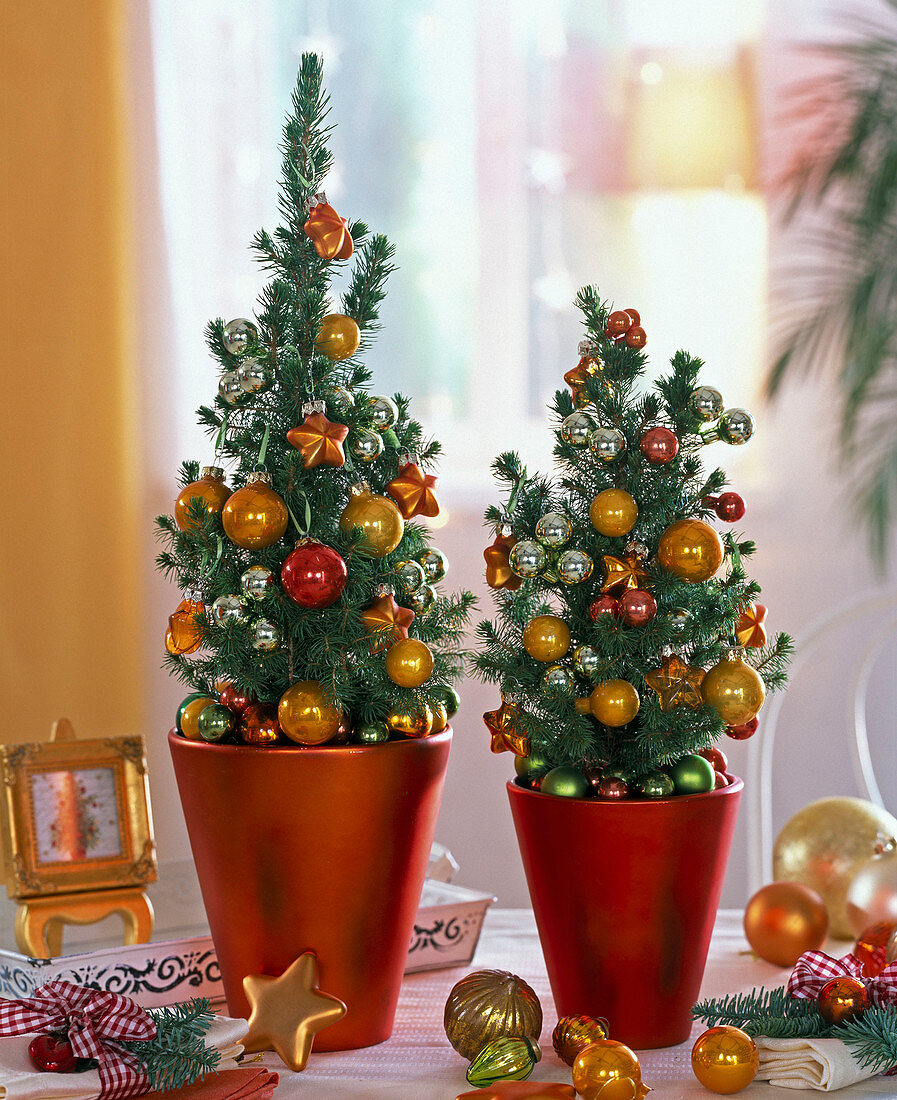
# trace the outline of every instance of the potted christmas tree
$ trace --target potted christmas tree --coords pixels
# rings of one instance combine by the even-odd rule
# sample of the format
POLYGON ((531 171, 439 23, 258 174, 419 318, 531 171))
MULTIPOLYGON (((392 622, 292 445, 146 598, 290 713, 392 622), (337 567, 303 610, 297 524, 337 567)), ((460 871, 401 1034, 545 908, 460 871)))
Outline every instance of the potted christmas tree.
POLYGON ((415 517, 437 515, 436 478, 428 472, 440 450, 409 415, 406 398, 376 395, 360 358, 374 332, 394 251, 386 239, 340 217, 319 189, 331 163, 320 60, 307 54, 302 63, 283 142, 282 229, 257 234, 252 246, 271 275, 254 320, 215 321, 208 328, 208 345, 222 372, 216 402, 198 412, 214 443, 215 462, 204 470, 185 462, 174 513, 156 521, 167 546, 158 563, 185 594, 166 632, 167 667, 194 690, 180 706, 170 743, 183 808, 231 1013, 246 1014, 243 979, 252 974, 279 975, 305 950, 317 954, 321 988, 347 1003, 347 1016, 320 1035, 317 1049, 342 1049, 378 1043, 389 1035, 432 838, 451 737, 448 721, 457 706, 458 645, 473 597, 437 594, 448 563, 415 517), (346 272, 341 305, 330 301, 331 277, 346 272))
POLYGON ((578 362, 564 377, 570 389, 555 394, 557 478, 529 477, 515 453, 500 455, 493 467, 509 493, 506 505, 486 512, 496 537, 485 553, 488 583, 496 590, 498 618, 479 624, 478 675, 501 686, 501 706, 484 716, 494 751, 515 753, 517 779, 507 787, 558 1014, 606 1016, 614 1038, 639 1048, 676 1044, 688 1038, 743 784, 729 774, 723 753, 711 745, 723 732, 740 739, 753 733, 766 690, 783 685, 790 640, 783 634, 767 645, 758 585, 747 578, 743 562, 755 548, 716 522, 736 523, 746 510, 739 494, 724 490, 723 471, 702 472, 703 448, 716 442, 744 444, 752 433, 752 419, 743 409, 726 409, 719 391, 698 381, 701 361, 680 350, 669 374, 643 393, 636 390, 646 365, 646 335, 636 310, 609 310, 591 287, 577 297, 587 327, 578 362))

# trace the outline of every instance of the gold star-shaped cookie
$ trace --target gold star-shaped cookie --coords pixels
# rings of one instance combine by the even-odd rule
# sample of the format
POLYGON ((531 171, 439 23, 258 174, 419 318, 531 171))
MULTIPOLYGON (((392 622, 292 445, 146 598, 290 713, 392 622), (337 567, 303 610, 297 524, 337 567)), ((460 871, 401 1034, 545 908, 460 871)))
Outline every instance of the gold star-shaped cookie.
POLYGON ((576 1093, 572 1086, 554 1082, 528 1081, 499 1081, 485 1088, 469 1091, 458 1095, 455 1100, 574 1100, 576 1093))
POLYGON ((653 587, 653 581, 649 574, 643 569, 640 561, 635 554, 628 554, 621 557, 610 555, 603 555, 602 560, 605 573, 605 579, 601 586, 602 593, 608 593, 614 596, 620 596, 626 591, 632 589, 649 589, 653 587))
POLYGON ((517 705, 503 701, 499 709, 484 713, 483 720, 491 736, 490 750, 495 753, 510 751, 519 756, 526 756, 529 751, 529 741, 525 734, 519 730, 518 725, 521 711, 517 705))
POLYGON ((690 666, 674 654, 670 654, 663 660, 660 668, 646 674, 645 681, 657 694, 662 711, 669 711, 681 705, 697 710, 703 703, 700 687, 705 674, 703 669, 690 666))
POLYGON ((513 572, 509 564, 509 552, 517 540, 511 535, 505 535, 497 533, 495 539, 491 545, 485 549, 483 554, 486 564, 486 580, 488 585, 493 588, 515 591, 522 585, 523 580, 513 572))
POLYGON ((317 987, 317 962, 314 952, 304 952, 281 976, 248 975, 243 980, 244 991, 251 1007, 248 1032, 242 1043, 247 1053, 273 1049, 292 1070, 301 1072, 306 1066, 315 1036, 318 1032, 343 1018, 347 1010, 346 1005, 337 998, 322 992, 317 987))
POLYGON ((400 640, 408 638, 408 629, 416 616, 414 612, 397 604, 392 595, 387 594, 378 598, 359 614, 367 632, 377 635, 376 648, 380 650, 400 640))
POLYGON ((287 439, 301 454, 304 468, 313 468, 320 465, 340 467, 345 464, 344 442, 348 433, 348 426, 339 423, 331 422, 322 412, 313 412, 306 415, 303 423, 291 429, 287 434, 287 439))

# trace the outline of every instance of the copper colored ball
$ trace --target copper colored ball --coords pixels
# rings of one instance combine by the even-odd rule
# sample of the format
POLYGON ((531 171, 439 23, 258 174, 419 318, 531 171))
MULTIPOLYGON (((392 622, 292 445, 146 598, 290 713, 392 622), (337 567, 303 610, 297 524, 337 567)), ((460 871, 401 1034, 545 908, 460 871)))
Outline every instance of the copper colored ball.
POLYGON ((869 1007, 869 998, 864 982, 850 977, 837 977, 825 984, 818 994, 817 1005, 820 1014, 829 1024, 839 1025, 857 1016, 869 1007))
POLYGON ((614 617, 619 617, 619 604, 616 598, 607 595, 603 595, 591 603, 589 607, 589 613, 593 621, 596 621, 600 615, 608 614, 614 617))
POLYGON ((677 438, 671 430, 665 427, 658 426, 646 430, 642 435, 639 446, 642 455, 652 464, 661 465, 670 461, 677 455, 679 448, 679 443, 677 438))
POLYGON ((609 1038, 609 1026, 607 1020, 586 1015, 564 1016, 560 1018, 552 1034, 552 1045, 559 1058, 571 1067, 581 1050, 592 1043, 609 1038))
POLYGON ((246 710, 254 701, 251 694, 238 691, 232 683, 227 683, 221 688, 218 701, 239 715, 243 715, 246 710))
POLYGON ((726 734, 735 741, 748 739, 758 730, 759 721, 756 716, 744 724, 731 726, 726 726, 726 734))
POLYGON ((598 762, 597 764, 584 766, 582 770, 588 782, 592 793, 596 795, 601 782, 603 778, 604 771, 607 765, 606 762, 598 762))
POLYGON ((624 340, 627 346, 637 349, 643 348, 646 344, 647 340, 645 331, 641 326, 635 325, 626 333, 624 340))
POLYGON ((633 319, 626 311, 620 310, 615 310, 609 316, 607 322, 607 330, 613 337, 621 336, 628 332, 633 325, 633 319))
POLYGON ((722 789, 730 784, 725 774, 716 770, 714 772, 714 790, 722 789))
POLYGON ((814 891, 798 883, 783 881, 769 884, 753 895, 745 909, 744 920, 745 935, 751 947, 758 956, 779 967, 793 967, 804 952, 819 949, 825 941, 828 931, 828 915, 821 897, 814 891))
POLYGON ((661 536, 657 551, 657 558, 661 566, 681 579, 691 583, 706 581, 716 573, 722 563, 724 555, 723 545, 718 534, 710 525, 699 519, 686 518, 674 522, 661 536))
POLYGON ((281 739, 281 731, 277 716, 277 707, 267 704, 255 703, 247 706, 242 715, 242 719, 238 728, 238 735, 241 741, 247 744, 261 746, 267 746, 275 744, 281 739))
POLYGON ((711 746, 702 750, 698 754, 710 762, 715 771, 725 773, 728 771, 728 761, 726 756, 720 749, 715 746, 711 746))
POLYGON ((630 316, 633 325, 640 326, 641 323, 640 314, 637 310, 631 307, 626 307, 625 312, 630 316))
POLYGON ((646 590, 638 589, 631 589, 620 598, 619 605, 620 617, 625 624, 632 626, 642 626, 654 619, 657 611, 657 604, 652 594, 646 590))
POLYGON ((597 494, 590 505, 590 521, 598 532, 609 537, 621 537, 632 531, 638 516, 638 507, 634 498, 625 490, 617 488, 608 488, 597 494))
POLYGON ((737 522, 745 515, 745 504, 740 495, 731 491, 727 491, 718 496, 713 506, 718 518, 726 522, 737 522))
POLYGON ((605 776, 599 782, 596 791, 596 795, 602 798, 618 800, 627 797, 628 793, 628 785, 626 781, 616 776, 605 776))

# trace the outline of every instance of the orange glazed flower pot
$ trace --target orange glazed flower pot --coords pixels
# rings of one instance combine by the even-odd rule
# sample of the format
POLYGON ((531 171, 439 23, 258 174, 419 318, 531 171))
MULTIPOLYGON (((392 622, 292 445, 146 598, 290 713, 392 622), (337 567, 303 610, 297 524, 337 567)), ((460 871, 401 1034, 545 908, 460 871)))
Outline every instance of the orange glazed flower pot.
POLYGON ((689 1039, 692 1024, 691 1009, 697 1000, 722 887, 743 785, 737 777, 727 787, 704 794, 656 800, 579 800, 547 795, 508 782, 510 804, 558 1016, 584 1014, 608 1018, 611 1037, 635 1049, 672 1046, 689 1039))
POLYGON ((390 1035, 440 802, 451 739, 450 729, 431 737, 370 746, 357 745, 310 748, 230 746, 191 741, 170 732, 169 744, 206 912, 217 953, 230 1015, 249 1015, 242 980, 248 974, 280 975, 303 951, 314 951, 319 963, 319 988, 347 1003, 347 1016, 315 1036, 316 1051, 354 1049, 382 1042, 390 1035))

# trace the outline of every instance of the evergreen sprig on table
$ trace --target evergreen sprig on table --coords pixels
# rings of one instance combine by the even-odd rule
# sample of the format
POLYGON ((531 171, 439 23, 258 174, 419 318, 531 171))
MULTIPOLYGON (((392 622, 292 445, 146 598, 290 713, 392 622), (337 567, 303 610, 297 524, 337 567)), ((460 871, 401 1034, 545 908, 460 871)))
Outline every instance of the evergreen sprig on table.
POLYGON ((214 1018, 207 999, 198 998, 187 1002, 163 1008, 148 1010, 156 1025, 157 1032, 154 1039, 146 1041, 123 1041, 121 1045, 137 1056, 150 1079, 151 1091, 159 1091, 180 1088, 216 1070, 220 1060, 220 1052, 205 1045, 205 1037, 214 1018))

